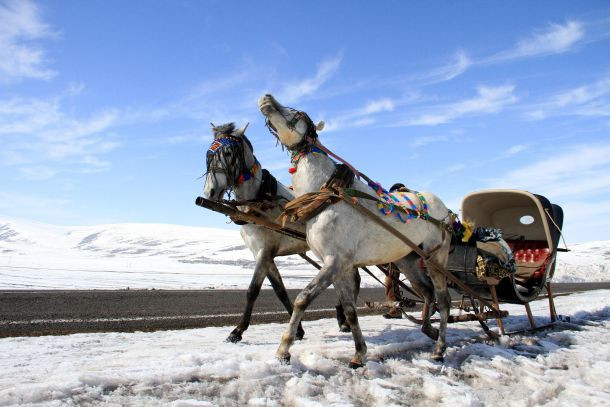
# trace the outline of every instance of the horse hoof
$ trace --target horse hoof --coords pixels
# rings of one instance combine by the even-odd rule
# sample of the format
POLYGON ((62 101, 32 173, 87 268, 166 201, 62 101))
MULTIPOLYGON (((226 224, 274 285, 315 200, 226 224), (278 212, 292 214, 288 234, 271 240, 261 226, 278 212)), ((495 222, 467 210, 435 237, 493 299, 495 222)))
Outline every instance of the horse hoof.
POLYGON ((350 361, 349 366, 352 369, 356 369, 364 367, 365 366, 361 363, 353 361, 350 361))
POLYGON ((277 360, 278 360, 280 364, 285 365, 290 365, 291 356, 288 352, 288 354, 281 356, 277 356, 277 360))
POLYGON ((346 333, 352 332, 351 331, 351 327, 347 324, 344 324, 340 325, 340 331, 346 333))
POLYGON ((298 330, 297 329, 296 338, 298 340, 302 340, 304 337, 305 333, 303 329, 302 328, 298 330))
POLYGON ((226 342, 237 343, 241 341, 242 339, 242 335, 239 333, 237 333, 234 331, 227 337, 226 342))
POLYGON ((432 356, 432 360, 436 361, 437 362, 444 362, 444 358, 443 354, 438 354, 434 353, 432 356))
POLYGON ((431 339, 435 341, 438 340, 439 334, 439 333, 438 329, 434 328, 428 328, 430 329, 422 328, 422 332, 431 339))

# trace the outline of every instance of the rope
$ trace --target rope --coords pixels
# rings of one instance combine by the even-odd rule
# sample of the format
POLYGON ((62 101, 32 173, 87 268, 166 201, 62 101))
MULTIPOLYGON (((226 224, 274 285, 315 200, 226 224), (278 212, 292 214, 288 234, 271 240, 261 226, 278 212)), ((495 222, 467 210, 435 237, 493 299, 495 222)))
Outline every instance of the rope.
POLYGON ((545 208, 545 212, 552 223, 557 229, 563 242, 566 249, 567 250, 569 251, 569 249, 566 242, 561 229, 554 220, 552 216, 550 215, 549 210, 545 208))
POLYGON ((313 192, 307 193, 296 198, 286 204, 282 213, 278 218, 277 221, 284 225, 288 221, 299 223, 303 223, 324 209, 329 205, 337 202, 341 200, 341 197, 333 190, 324 187, 318 192, 313 192))
POLYGON ((317 138, 315 139, 308 137, 307 140, 309 143, 317 147, 323 151, 330 156, 336 159, 345 165, 353 171, 356 177, 365 179, 368 182, 373 182, 371 179, 361 172, 357 170, 357 169, 344 159, 331 151, 320 142, 317 138))

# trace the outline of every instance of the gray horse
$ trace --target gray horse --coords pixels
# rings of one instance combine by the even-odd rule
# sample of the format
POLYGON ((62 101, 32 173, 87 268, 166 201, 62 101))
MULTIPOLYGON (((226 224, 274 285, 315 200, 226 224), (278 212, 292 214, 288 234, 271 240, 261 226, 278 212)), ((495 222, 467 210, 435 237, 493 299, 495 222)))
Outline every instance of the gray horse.
MULTIPOLYGON (((273 220, 281 213, 280 206, 294 198, 292 191, 276 180, 268 171, 261 168, 260 164, 254 155, 252 145, 245 133, 247 125, 238 130, 232 122, 218 126, 212 125, 214 139, 206 155, 207 174, 205 179, 204 198, 217 201, 221 200, 227 191, 232 191, 238 201, 272 201, 278 204, 274 208, 261 210, 273 220)), ((309 249, 306 242, 253 224, 243 224, 240 232, 246 246, 251 250, 256 262, 253 276, 246 295, 246 306, 241 320, 226 340, 235 343, 241 341, 243 333, 249 326, 254 305, 265 277, 269 280, 276 294, 290 315, 293 311, 293 306, 288 296, 280 274, 274 261, 275 257, 304 253, 309 249)), ((337 310, 337 318, 341 331, 349 332, 350 328, 342 308, 339 304, 337 310)), ((352 277, 355 286, 359 288, 360 278, 358 273, 354 270, 352 277)), ((303 339, 304 333, 300 322, 296 332, 296 339, 303 339)), ((291 224, 291 228, 304 232, 304 225, 291 224)))
MULTIPOLYGON (((365 360, 367 348, 358 323, 354 298, 350 293, 350 282, 345 273, 355 267, 393 262, 404 272, 413 271, 414 267, 408 265, 412 249, 360 212, 349 203, 341 201, 328 207, 306 222, 307 241, 310 248, 324 264, 319 273, 297 297, 290 323, 282 338, 276 356, 283 361, 290 361, 289 350, 295 338, 296 328, 309 304, 330 284, 334 284, 341 297, 342 304, 351 327, 356 353, 350 364, 353 368, 362 366, 365 360)), ((291 152, 293 167, 292 182, 296 197, 307 193, 318 192, 334 173, 335 165, 333 161, 321 147, 316 130, 318 128, 304 112, 282 106, 272 95, 264 95, 259 102, 260 110, 266 118, 269 128, 279 141, 291 152)), ((431 255, 428 256, 443 267, 447 264, 451 236, 436 225, 420 217, 404 223, 392 215, 382 219, 431 255)), ((445 277, 426 261, 429 277, 435 288, 424 293, 427 302, 431 301, 435 291, 441 317, 439 335, 432 355, 434 359, 441 360, 445 349, 445 335, 449 313, 450 301, 445 277)), ((441 222, 449 222, 450 213, 440 199, 431 193, 421 193, 426 200, 429 216, 441 222)), ((360 204, 375 216, 381 216, 374 203, 375 193, 370 187, 358 180, 351 185, 353 189, 373 199, 359 199, 360 204)), ((427 314, 423 329, 429 329, 429 316, 427 314)), ((423 282, 418 275, 407 276, 423 282)), ((411 196, 416 201, 419 197, 411 196)))

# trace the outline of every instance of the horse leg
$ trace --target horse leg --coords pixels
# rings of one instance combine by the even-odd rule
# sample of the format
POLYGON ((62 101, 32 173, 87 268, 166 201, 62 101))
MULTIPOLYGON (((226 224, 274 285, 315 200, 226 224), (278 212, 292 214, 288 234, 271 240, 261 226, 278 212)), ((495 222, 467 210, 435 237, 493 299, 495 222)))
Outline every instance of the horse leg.
MULTIPOLYGON (((434 286, 440 316, 439 333, 435 348, 432 354, 432 359, 438 361, 444 361, 444 352, 446 348, 446 334, 447 324, 449 316, 451 303, 450 295, 448 290, 446 277, 439 271, 434 268, 429 262, 426 262, 427 269, 434 286)), ((440 266, 446 268, 448 257, 448 251, 449 241, 446 241, 440 250, 432 256, 440 266)))
POLYGON ((248 329, 250 322, 254 304, 260 292, 261 287, 272 262, 273 257, 268 254, 263 252, 258 254, 253 276, 246 295, 246 306, 240 321, 235 329, 230 334, 227 339, 228 342, 236 343, 242 340, 242 335, 244 331, 248 329))
MULTIPOLYGON (((293 310, 293 306, 288 295, 280 274, 273 260, 271 262, 267 276, 278 298, 284 306, 291 317, 293 310)), ((301 340, 304 336, 304 331, 300 322, 297 329, 296 338, 297 340, 301 340)))
POLYGON ((342 270, 335 258, 329 256, 325 260, 323 266, 316 276, 298 295, 294 303, 294 309, 289 323, 281 339, 280 344, 276 353, 276 357, 283 363, 290 363, 290 355, 289 350, 294 341, 298 325, 303 317, 305 311, 312 301, 332 283, 334 275, 342 270))
POLYGON ((348 271, 338 276, 334 283, 344 309, 347 320, 350 326, 355 346, 355 353, 354 358, 350 361, 349 366, 355 369, 364 366, 365 358, 367 351, 367 347, 359 325, 355 303, 357 294, 360 288, 355 285, 358 279, 354 280, 352 272, 348 271))
MULTIPOLYGON (((336 307, 337 321, 341 332, 351 332, 350 326, 347 320, 343 306, 339 297, 336 307)), ((355 300, 358 297, 360 288, 361 278, 357 268, 353 268, 352 272, 354 285, 353 291, 355 300)), ((339 288, 335 287, 337 290, 339 288)))
POLYGON ((425 312, 422 317, 422 324, 421 331, 434 341, 438 340, 439 335, 439 331, 433 327, 430 321, 433 313, 434 295, 434 287, 432 282, 428 276, 419 268, 420 258, 416 253, 412 253, 404 258, 393 263, 399 268, 399 269, 407 277, 414 289, 422 295, 424 300, 424 308, 425 312))

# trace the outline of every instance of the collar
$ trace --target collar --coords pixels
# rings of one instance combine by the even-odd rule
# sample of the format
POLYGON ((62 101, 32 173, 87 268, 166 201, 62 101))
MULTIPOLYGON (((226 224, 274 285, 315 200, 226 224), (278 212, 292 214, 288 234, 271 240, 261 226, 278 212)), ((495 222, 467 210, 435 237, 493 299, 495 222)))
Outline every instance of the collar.
POLYGON ((298 164, 299 160, 309 154, 320 154, 327 155, 323 150, 316 146, 312 144, 308 143, 304 143, 303 145, 296 149, 291 151, 291 162, 292 166, 288 170, 290 174, 296 173, 298 164))
POLYGON ((261 166, 257 159, 255 157, 255 161, 251 168, 247 169, 238 176, 236 181, 238 185, 239 184, 249 180, 260 170, 261 166))

